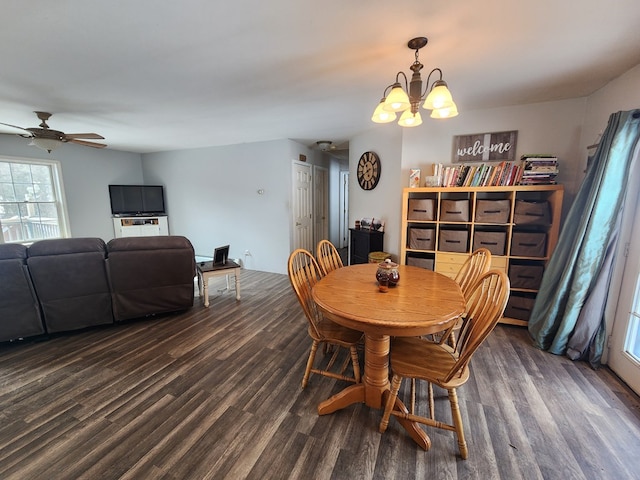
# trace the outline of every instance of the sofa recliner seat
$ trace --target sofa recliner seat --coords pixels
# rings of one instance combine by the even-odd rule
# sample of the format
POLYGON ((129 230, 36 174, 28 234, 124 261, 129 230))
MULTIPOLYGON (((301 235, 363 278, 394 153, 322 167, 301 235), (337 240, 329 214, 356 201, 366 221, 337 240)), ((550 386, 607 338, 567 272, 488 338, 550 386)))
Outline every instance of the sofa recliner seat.
POLYGON ((106 246, 103 240, 98 238, 68 238, 60 239, 41 240, 28 247, 27 263, 41 307, 47 332, 52 333, 79 329, 99 325, 114 323, 111 302, 111 294, 106 269, 106 246))
POLYGON ((0 244, 0 279, 2 279, 2 288, 0 288, 0 341, 10 341, 44 334, 45 330, 38 301, 34 289, 33 284, 26 265, 27 253, 27 247, 20 244, 0 244))
POLYGON ((194 298, 195 255, 192 243, 184 236, 159 236, 157 237, 127 237, 112 239, 107 244, 107 266, 112 295, 114 319, 119 321, 151 315, 184 310, 193 306, 194 298))

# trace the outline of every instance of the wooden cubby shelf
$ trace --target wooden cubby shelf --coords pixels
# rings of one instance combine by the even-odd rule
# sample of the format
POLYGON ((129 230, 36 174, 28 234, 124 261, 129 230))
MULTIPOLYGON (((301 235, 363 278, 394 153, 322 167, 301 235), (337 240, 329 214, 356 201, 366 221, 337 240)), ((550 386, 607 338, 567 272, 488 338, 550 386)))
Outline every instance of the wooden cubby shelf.
POLYGON ((485 247, 492 251, 492 267, 505 271, 510 276, 511 290, 509 302, 502 323, 526 326, 531 309, 546 265, 556 245, 559 233, 563 195, 563 185, 541 185, 535 186, 403 188, 400 263, 428 268, 451 277, 455 276, 469 255, 478 248, 485 247))

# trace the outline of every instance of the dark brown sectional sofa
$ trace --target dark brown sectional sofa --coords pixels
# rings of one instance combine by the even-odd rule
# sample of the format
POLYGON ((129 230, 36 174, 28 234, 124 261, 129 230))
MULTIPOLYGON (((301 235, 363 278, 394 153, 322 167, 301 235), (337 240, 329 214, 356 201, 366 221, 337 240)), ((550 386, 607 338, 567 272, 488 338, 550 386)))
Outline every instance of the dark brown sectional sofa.
POLYGON ((36 242, 29 247, 13 244, 0 244, 0 342, 74 330, 157 314, 183 310, 193 306, 194 294, 195 259, 192 245, 187 238, 180 236, 134 237, 113 239, 107 243, 98 238, 79 238, 44 240, 36 242))

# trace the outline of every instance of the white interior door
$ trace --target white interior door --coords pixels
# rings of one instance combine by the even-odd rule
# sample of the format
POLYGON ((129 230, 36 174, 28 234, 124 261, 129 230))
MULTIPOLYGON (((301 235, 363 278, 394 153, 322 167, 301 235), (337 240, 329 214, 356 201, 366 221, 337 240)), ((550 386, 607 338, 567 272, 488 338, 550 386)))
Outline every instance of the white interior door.
POLYGON ((636 393, 640 394, 640 240, 640 208, 638 208, 638 198, 634 204, 635 209, 632 232, 629 239, 625 243, 625 265, 611 338, 609 345, 609 358, 608 363, 611 369, 627 383, 636 393))
POLYGON ((303 248, 311 252, 314 252, 313 235, 313 225, 312 221, 313 207, 312 172, 311 165, 303 163, 293 162, 293 187, 292 198, 293 228, 292 249, 303 248))

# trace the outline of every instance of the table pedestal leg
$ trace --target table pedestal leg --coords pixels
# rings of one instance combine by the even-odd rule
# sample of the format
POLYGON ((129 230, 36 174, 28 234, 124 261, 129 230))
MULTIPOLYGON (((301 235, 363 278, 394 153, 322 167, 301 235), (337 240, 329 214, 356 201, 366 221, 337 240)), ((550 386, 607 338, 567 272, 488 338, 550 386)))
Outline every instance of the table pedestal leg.
MULTIPOLYGON (((356 403, 364 403, 371 408, 383 409, 390 389, 389 376, 389 360, 390 337, 386 335, 365 334, 365 365, 362 383, 350 386, 319 404, 318 409, 319 415, 329 414, 356 403)), ((399 422, 417 444, 425 450, 429 450, 431 443, 429 438, 416 422, 411 421, 396 417, 399 422)), ((396 398, 394 409, 405 413, 409 412, 402 401, 396 398)))
POLYGON ((383 393, 389 390, 389 378, 388 361, 390 337, 386 335, 365 334, 365 363, 363 379, 363 383, 350 386, 321 403, 318 408, 318 413, 321 415, 330 413, 356 403, 364 402, 367 406, 379 409, 383 407, 383 393))
POLYGON ((363 382, 365 386, 365 402, 367 406, 378 409, 384 408, 383 400, 385 393, 389 391, 390 387, 389 376, 389 365, 390 337, 386 335, 365 334, 365 365, 364 369, 363 382))
POLYGON ((336 411, 356 403, 361 403, 365 401, 365 387, 361 382, 360 384, 352 385, 319 404, 318 409, 318 414, 321 415, 330 414, 336 411))

